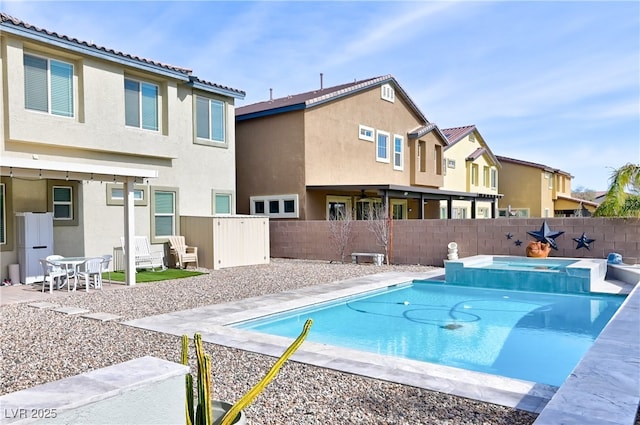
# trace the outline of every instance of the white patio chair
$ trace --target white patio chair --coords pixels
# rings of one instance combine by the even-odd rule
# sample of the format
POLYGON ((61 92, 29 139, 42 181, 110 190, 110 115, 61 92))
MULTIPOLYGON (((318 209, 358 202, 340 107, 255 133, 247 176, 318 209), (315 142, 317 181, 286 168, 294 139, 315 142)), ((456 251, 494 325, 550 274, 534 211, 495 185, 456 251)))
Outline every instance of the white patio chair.
MULTIPOLYGON (((134 247, 135 269, 147 268, 151 268, 154 272, 156 268, 160 268, 165 271, 166 267, 164 264, 164 252, 151 252, 151 244, 146 236, 134 236, 134 247)), ((127 255, 125 244, 124 237, 121 237, 121 245, 126 258, 127 255)))
MULTIPOLYGON (((57 289, 63 288, 61 287, 69 282, 65 282, 67 275, 66 271, 60 266, 45 259, 39 259, 40 263, 43 269, 43 273, 42 292, 44 292, 45 286, 49 286, 49 291, 51 294, 55 283, 57 282, 57 289)), ((69 292, 69 285, 67 284, 67 288, 69 292)))
MULTIPOLYGON (((76 279, 75 271, 75 267, 63 266, 61 265, 57 267, 59 267, 66 272, 66 281, 70 283, 70 279, 76 279)), ((64 258, 65 257, 61 255, 57 255, 53 254, 55 255, 50 255, 46 257, 46 260, 55 263, 56 260, 59 260, 64 258)))
POLYGON ((90 258, 77 265, 76 271, 77 275, 84 280, 86 292, 88 292, 91 285, 93 279, 93 285, 95 289, 102 289, 102 269, 103 257, 96 257, 94 258, 90 258))
POLYGON ((102 263, 102 273, 107 273, 108 277, 109 285, 111 285, 110 262, 111 263, 113 256, 109 254, 101 256, 103 260, 102 263))
POLYGON ((199 267, 198 258, 197 247, 191 246, 186 245, 185 238, 184 236, 169 236, 169 241, 171 248, 172 253, 174 256, 176 261, 176 265, 181 268, 186 268, 186 264, 195 262, 197 268, 199 267))

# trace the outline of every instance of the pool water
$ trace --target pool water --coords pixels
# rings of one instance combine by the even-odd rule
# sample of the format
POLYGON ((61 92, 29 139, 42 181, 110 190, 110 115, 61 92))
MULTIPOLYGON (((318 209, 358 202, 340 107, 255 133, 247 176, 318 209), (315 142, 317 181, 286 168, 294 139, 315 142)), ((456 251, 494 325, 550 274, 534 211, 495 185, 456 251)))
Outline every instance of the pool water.
POLYGON ((313 318, 314 325, 306 340, 325 344, 456 367, 558 386, 565 380, 624 300, 622 295, 563 294, 491 289, 448 285, 441 282, 415 281, 379 291, 233 325, 235 327, 265 333, 295 338, 307 318, 313 318))

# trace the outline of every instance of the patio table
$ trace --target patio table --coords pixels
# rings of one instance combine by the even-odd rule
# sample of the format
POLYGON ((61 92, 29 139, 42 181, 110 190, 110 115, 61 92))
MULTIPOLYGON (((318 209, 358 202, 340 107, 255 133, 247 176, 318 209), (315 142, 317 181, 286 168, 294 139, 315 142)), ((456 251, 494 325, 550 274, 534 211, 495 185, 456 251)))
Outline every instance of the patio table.
MULTIPOLYGON (((64 267, 67 273, 68 277, 71 270, 73 271, 74 285, 74 290, 75 292, 78 280, 77 266, 87 260, 95 257, 65 257, 53 260, 49 260, 51 263, 62 266, 64 267)), ((86 290, 88 293, 89 287, 88 282, 86 286, 86 290)))

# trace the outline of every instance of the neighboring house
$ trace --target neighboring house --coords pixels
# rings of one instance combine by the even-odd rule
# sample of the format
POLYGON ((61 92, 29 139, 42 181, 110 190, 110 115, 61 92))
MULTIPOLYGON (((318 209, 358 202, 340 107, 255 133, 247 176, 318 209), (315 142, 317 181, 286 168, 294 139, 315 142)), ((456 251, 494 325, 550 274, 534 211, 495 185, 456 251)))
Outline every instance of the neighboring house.
POLYGON ((15 212, 48 211, 54 213, 54 252, 67 256, 92 256, 112 253, 123 235, 147 235, 154 244, 164 243, 169 235, 180 234, 180 215, 235 214, 235 128, 234 101, 245 97, 243 91, 200 80, 189 70, 126 54, 35 27, 2 13, 0 37, 2 85, 0 89, 1 177, 0 187, 1 203, 0 243, 2 264, 15 263, 17 259, 14 223, 15 212))
MULTIPOLYGON (((475 202, 454 200, 452 205, 453 213, 452 218, 490 218, 495 217, 492 201, 500 196, 498 192, 498 180, 500 164, 477 129, 475 125, 442 129, 442 133, 447 137, 449 143, 444 152, 444 188, 448 190, 475 192, 481 196, 486 196, 485 201, 479 200, 475 202)), ((441 205, 443 211, 446 205, 441 205)))
POLYGON ((557 217, 590 216, 597 206, 597 203, 571 197, 571 182, 572 176, 567 172, 540 164, 501 156, 497 156, 501 166, 500 192, 504 194, 499 204, 499 217, 557 217))
POLYGON ((394 77, 387 75, 327 88, 322 86, 317 90, 240 107, 236 111, 236 136, 237 208, 239 213, 266 215, 272 218, 290 218, 308 220, 330 219, 351 210, 357 219, 363 219, 376 204, 384 203, 393 219, 440 218, 440 201, 446 201, 447 217, 451 217, 452 199, 487 200, 485 196, 474 192, 444 190, 443 151, 449 142, 436 125, 430 123, 394 77))

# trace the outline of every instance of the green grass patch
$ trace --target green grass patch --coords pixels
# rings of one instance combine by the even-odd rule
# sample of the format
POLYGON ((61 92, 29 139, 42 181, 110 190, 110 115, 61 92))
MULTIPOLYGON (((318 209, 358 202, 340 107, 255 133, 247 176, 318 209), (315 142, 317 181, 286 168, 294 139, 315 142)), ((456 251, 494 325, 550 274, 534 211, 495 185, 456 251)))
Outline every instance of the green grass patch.
MULTIPOLYGON (((184 278, 205 274, 201 272, 181 269, 173 269, 169 268, 163 271, 139 270, 136 274, 136 282, 138 283, 151 282, 184 278)), ((124 272, 116 271, 111 272, 111 281, 124 282, 125 278, 124 272)), ((107 280, 109 278, 108 273, 103 273, 103 279, 107 280)))

